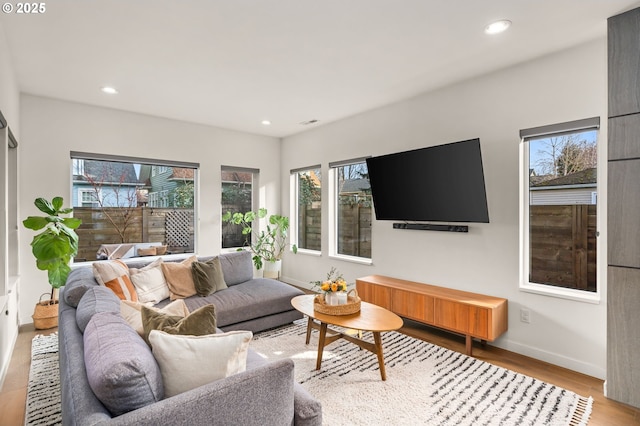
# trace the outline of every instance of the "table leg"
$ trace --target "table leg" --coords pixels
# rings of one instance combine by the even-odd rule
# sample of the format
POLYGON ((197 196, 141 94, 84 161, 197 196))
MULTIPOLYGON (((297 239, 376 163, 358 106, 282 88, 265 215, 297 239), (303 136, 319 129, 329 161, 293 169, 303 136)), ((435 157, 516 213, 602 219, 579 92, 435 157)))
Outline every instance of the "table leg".
POLYGON ((310 317, 308 317, 308 320, 306 334, 306 340, 305 344, 309 345, 311 333, 312 329, 313 319, 310 317))
POLYGON ((373 332, 375 347, 376 354, 378 358, 379 366, 382 380, 386 382, 386 372, 384 363, 383 350, 380 332, 373 332))
POLYGON ((320 327, 318 347, 317 361, 316 366, 316 370, 320 370, 322 361, 323 351, 325 344, 325 340, 327 329, 327 324, 321 322, 320 327))

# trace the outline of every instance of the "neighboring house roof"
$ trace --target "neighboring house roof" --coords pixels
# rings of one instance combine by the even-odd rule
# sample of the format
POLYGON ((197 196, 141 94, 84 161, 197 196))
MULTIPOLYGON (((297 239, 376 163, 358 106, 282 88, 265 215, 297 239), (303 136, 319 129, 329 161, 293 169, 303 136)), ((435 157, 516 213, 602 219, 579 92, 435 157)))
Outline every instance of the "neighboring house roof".
POLYGON ((344 181, 340 190, 340 194, 351 193, 359 193, 370 190, 370 184, 368 179, 360 178, 356 179, 348 179, 344 181))
POLYGON ((590 168, 581 171, 556 178, 547 180, 531 185, 531 189, 538 188, 543 188, 565 186, 596 186, 597 180, 597 168, 590 168))
POLYGON ((90 184, 91 180, 104 184, 110 184, 133 185, 138 186, 142 184, 138 179, 133 164, 123 163, 88 160, 84 160, 84 175, 74 175, 74 181, 77 183, 85 182, 90 184))
POLYGON ((251 172, 243 172, 226 170, 222 170, 221 176, 222 182, 227 182, 238 183, 236 182, 249 183, 249 185, 252 181, 253 175, 251 172))

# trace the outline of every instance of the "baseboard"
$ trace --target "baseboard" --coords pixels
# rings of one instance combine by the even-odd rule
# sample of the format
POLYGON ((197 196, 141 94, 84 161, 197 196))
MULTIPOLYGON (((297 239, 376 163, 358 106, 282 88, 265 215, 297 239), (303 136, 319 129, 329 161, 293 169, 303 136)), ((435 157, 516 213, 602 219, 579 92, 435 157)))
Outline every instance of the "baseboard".
POLYGON ((525 345, 521 343, 506 340, 499 343, 493 341, 492 345, 522 355, 526 356, 577 372, 603 380, 606 378, 606 369, 593 364, 571 358, 552 352, 542 350, 531 346, 525 345))

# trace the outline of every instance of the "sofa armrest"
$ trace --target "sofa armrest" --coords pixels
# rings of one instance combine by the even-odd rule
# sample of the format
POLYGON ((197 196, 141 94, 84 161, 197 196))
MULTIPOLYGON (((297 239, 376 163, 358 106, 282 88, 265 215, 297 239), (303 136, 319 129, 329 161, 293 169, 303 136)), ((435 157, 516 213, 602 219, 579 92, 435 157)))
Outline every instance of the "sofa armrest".
POLYGON ((294 365, 292 360, 286 359, 273 362, 208 384, 114 418, 108 424, 121 425, 226 425, 233 424, 254 426, 271 425, 292 425, 294 418, 294 365))
POLYGON ((322 404, 299 384, 295 382, 294 387, 294 422, 295 426, 322 426, 322 404))

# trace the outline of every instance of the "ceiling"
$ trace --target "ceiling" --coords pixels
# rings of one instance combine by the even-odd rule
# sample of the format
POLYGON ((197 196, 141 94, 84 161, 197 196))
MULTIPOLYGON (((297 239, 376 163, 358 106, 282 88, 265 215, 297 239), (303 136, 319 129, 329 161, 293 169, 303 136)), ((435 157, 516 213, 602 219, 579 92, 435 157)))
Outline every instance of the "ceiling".
POLYGON ((606 18, 639 6, 638 0, 331 0, 53 0, 45 3, 45 13, 29 15, 10 13, 0 14, 0 29, 5 32, 20 92, 278 137, 290 135, 460 81, 589 41, 606 35, 606 18), (510 19, 514 24, 503 34, 491 36, 484 34, 484 27, 496 19, 510 19), (99 88, 110 85, 118 89, 118 95, 106 95, 99 88), (261 125, 261 120, 271 120, 270 126, 261 125), (315 124, 300 124, 315 119, 315 124))

